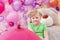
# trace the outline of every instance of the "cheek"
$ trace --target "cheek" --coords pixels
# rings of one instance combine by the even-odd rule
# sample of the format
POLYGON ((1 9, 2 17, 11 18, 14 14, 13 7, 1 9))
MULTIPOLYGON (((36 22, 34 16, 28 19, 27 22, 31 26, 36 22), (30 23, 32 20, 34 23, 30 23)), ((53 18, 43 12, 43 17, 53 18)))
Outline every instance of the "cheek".
POLYGON ((31 22, 33 22, 33 19, 30 19, 31 22))
POLYGON ((34 19, 30 20, 33 22, 34 22, 34 19))
POLYGON ((33 19, 30 20, 33 24, 35 20, 33 19))
POLYGON ((39 19, 40 21, 42 17, 40 17, 39 19))

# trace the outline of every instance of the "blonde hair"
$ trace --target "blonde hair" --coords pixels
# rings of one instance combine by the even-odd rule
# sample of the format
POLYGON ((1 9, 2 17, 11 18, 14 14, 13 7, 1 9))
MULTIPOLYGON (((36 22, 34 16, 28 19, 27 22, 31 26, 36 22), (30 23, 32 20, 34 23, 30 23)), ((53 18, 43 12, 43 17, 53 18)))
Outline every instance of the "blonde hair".
POLYGON ((30 17, 30 18, 36 15, 36 14, 40 14, 38 15, 42 16, 42 14, 36 10, 33 10, 29 12, 28 17, 30 17))
MULTIPOLYGON (((28 15, 29 19, 30 18, 36 15, 37 14, 39 14, 41 17, 42 15, 39 11, 35 10, 31 10, 28 15)), ((32 23, 31 19, 30 22, 31 23, 32 23)))

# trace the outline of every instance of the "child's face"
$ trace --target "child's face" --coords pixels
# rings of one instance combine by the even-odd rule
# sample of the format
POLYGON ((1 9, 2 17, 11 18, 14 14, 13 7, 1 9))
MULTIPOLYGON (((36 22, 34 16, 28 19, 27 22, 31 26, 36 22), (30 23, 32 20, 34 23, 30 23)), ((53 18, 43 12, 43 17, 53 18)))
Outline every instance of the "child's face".
POLYGON ((38 14, 37 14, 32 17, 31 18, 32 23, 36 24, 40 23, 41 16, 38 14))

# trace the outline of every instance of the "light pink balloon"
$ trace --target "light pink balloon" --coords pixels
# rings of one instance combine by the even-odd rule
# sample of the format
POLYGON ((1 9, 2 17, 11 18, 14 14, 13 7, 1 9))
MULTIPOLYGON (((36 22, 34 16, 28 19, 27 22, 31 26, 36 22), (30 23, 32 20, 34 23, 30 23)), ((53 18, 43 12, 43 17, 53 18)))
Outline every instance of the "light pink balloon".
POLYGON ((9 13, 9 14, 6 18, 7 21, 10 22, 14 22, 16 24, 18 22, 19 18, 17 13, 13 12, 11 13, 9 13))
POLYGON ((12 5, 13 10, 17 12, 18 11, 19 11, 22 5, 23 4, 19 1, 14 1, 12 5))

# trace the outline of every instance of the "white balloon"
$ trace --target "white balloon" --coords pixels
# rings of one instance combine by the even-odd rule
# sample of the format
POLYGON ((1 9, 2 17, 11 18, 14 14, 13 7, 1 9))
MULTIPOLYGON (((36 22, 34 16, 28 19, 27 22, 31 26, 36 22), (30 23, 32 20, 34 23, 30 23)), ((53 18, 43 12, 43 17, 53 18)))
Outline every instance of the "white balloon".
POLYGON ((6 29, 6 27, 5 22, 0 22, 0 33, 4 32, 6 29))

